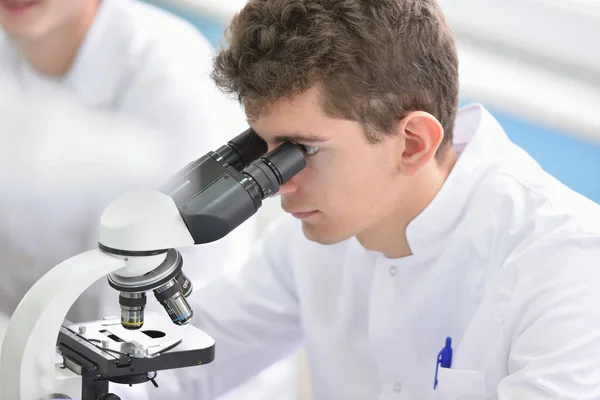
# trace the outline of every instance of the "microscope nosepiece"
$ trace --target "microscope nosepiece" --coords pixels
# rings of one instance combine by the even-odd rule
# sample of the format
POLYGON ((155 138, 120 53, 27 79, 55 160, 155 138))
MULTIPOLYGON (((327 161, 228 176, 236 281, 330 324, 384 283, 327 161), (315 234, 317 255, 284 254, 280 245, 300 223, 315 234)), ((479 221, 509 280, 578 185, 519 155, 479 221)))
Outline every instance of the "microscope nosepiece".
POLYGON ((182 293, 186 298, 189 297, 193 290, 193 285, 192 283, 183 272, 184 271, 180 271, 176 278, 175 278, 179 284, 181 288, 182 293))

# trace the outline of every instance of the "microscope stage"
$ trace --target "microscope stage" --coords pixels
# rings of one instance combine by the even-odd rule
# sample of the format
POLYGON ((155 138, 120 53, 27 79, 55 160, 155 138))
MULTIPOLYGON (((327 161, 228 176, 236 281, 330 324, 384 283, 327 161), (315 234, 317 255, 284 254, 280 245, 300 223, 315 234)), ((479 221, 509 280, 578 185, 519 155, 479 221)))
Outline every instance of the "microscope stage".
POLYGON ((61 327, 57 344, 59 353, 65 358, 65 365, 80 375, 82 367, 88 373, 92 373, 98 378, 104 378, 117 383, 141 383, 148 380, 148 373, 164 370, 207 364, 214 360, 214 341, 210 336, 191 325, 181 326, 174 325, 168 317, 154 316, 145 321, 144 326, 138 330, 127 330, 122 327, 119 319, 112 319, 75 324, 67 323, 61 327))

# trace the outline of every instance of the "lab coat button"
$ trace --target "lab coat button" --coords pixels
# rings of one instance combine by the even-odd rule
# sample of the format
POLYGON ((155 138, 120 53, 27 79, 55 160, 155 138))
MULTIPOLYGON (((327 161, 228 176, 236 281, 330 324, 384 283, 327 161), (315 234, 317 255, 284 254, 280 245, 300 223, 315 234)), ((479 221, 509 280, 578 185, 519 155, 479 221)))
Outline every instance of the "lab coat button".
POLYGON ((398 393, 402 391, 402 387, 401 383, 397 382, 398 383, 395 383, 394 387, 394 391, 398 393))
POLYGON ((391 266, 389 269, 389 273, 391 276, 395 276, 397 273, 398 272, 396 267, 395 266, 391 266))

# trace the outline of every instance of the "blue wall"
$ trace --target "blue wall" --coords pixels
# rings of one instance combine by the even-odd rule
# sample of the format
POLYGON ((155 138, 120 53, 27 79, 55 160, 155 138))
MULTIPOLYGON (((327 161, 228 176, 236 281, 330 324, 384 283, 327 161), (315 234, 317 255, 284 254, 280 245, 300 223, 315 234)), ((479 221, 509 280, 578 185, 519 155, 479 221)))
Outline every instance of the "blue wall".
MULTIPOLYGON (((595 201, 600 203, 600 144, 587 141, 565 132, 561 132, 548 127, 541 126, 533 122, 522 119, 492 108, 490 110, 503 126, 511 140, 523 148, 537 160, 543 168, 570 187, 595 201)), ((208 18, 193 16, 179 10, 170 10, 192 23, 217 47, 223 34, 223 26, 208 18)))
POLYGON ((567 132, 563 132, 539 125, 493 109, 491 111, 504 128, 511 140, 520 146, 539 162, 542 167, 551 174, 573 189, 593 200, 600 203, 600 145, 577 137, 567 132))
POLYGON ((220 39, 222 38, 224 29, 223 25, 211 18, 192 14, 186 11, 182 8, 176 8, 164 7, 156 2, 158 0, 140 0, 143 2, 159 6, 162 8, 167 10, 189 22, 198 28, 209 41, 216 47, 220 39))

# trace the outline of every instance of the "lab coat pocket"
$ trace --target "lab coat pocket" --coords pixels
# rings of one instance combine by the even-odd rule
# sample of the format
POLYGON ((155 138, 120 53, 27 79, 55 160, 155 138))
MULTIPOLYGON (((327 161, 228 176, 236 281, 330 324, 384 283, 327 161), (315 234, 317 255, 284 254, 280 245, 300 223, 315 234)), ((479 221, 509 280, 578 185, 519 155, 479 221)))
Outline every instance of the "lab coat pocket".
POLYGON ((438 384, 435 393, 435 400, 486 400, 486 395, 485 376, 484 372, 468 370, 460 370, 448 368, 439 368, 438 377, 438 384))

